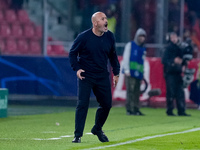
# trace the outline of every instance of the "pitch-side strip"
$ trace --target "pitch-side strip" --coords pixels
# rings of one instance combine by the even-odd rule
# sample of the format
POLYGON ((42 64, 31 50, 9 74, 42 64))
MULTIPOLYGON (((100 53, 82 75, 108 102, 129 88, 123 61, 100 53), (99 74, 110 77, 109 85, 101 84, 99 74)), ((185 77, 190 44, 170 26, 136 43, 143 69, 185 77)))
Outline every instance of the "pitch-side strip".
MULTIPOLYGON (((101 146, 92 148, 87 148, 87 150, 90 150, 103 149, 111 147, 114 147, 128 144, 135 143, 135 142, 147 140, 155 138, 168 136, 170 135, 174 135, 187 133, 191 132, 198 131, 200 130, 200 128, 193 128, 195 129, 185 130, 187 131, 178 132, 163 134, 151 136, 149 136, 137 139, 125 142, 114 144, 105 146, 101 146)), ((85 148, 84 150, 86 150, 85 148)))

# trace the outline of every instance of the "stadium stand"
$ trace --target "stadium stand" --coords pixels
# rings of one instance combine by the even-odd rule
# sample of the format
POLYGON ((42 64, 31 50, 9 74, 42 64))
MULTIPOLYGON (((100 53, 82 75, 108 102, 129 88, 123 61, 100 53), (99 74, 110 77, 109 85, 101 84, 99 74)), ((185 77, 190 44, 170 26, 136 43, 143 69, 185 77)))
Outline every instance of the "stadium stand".
POLYGON ((25 38, 30 38, 30 39, 34 37, 35 33, 34 27, 31 25, 29 25, 25 24, 24 27, 24 34, 25 38))
POLYGON ((18 20, 17 17, 17 16, 14 10, 12 10, 8 9, 4 11, 5 15, 4 13, 5 17, 5 20, 9 23, 14 23, 18 20))
POLYGON ((9 38, 11 35, 11 31, 10 27, 8 23, 4 23, 0 25, 0 33, 1 37, 5 38, 9 38))
MULTIPOLYGON (((42 55, 42 29, 41 25, 37 25, 37 22, 32 22, 27 11, 23 9, 17 10, 11 9, 8 2, 4 0, 0 0, 0 50, 2 55, 42 55)), ((57 45, 53 46, 49 45, 47 47, 47 53, 51 56, 67 56, 67 54, 64 49, 64 45, 57 45)))
POLYGON ((9 38, 11 39, 6 39, 6 45, 4 53, 5 51, 5 54, 18 54, 17 45, 17 44, 15 39, 9 38))
POLYGON ((0 39, 0 55, 5 49, 5 41, 2 39, 0 39))
POLYGON ((25 23, 25 24, 29 22, 30 22, 30 20, 28 14, 25 10, 19 10, 17 14, 19 22, 21 23, 25 23))
POLYGON ((23 39, 19 39, 18 41, 17 39, 17 44, 19 51, 20 55, 24 55, 28 54, 29 50, 29 45, 27 41, 28 40, 23 39))
POLYGON ((31 40, 30 43, 30 54, 38 54, 36 55, 41 54, 41 42, 36 40, 31 40))
POLYGON ((11 23, 11 35, 16 38, 22 38, 23 36, 23 30, 21 25, 17 23, 13 23, 12 25, 11 23))
POLYGON ((2 10, 0 10, 0 22, 3 22, 4 20, 4 16, 2 10))

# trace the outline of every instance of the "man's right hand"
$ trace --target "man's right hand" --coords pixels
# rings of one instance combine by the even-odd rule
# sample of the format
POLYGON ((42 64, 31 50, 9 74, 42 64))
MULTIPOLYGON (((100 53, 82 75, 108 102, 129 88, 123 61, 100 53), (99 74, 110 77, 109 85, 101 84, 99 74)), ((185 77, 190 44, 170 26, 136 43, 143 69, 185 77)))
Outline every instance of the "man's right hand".
POLYGON ((85 70, 79 69, 77 72, 77 77, 82 80, 83 79, 85 79, 85 77, 81 76, 81 73, 86 71, 83 71, 85 70))
POLYGON ((176 57, 174 60, 175 63, 178 64, 182 64, 183 60, 179 57, 176 57))

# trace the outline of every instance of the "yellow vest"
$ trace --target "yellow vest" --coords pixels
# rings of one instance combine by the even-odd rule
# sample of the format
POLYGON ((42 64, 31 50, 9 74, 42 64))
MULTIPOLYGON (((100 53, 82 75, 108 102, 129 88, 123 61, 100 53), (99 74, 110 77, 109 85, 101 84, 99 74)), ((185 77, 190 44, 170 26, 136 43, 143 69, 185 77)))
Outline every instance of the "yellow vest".
POLYGON ((109 30, 113 33, 115 33, 116 24, 116 20, 115 17, 110 17, 112 18, 107 18, 108 22, 108 30, 109 30))

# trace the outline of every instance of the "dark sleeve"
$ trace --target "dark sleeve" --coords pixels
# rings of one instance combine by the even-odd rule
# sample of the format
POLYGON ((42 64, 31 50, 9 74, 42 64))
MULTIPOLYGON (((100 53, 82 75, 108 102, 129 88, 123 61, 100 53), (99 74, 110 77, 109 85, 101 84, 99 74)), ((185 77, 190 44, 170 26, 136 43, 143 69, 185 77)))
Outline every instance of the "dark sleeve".
POLYGON ((77 70, 81 69, 78 62, 78 58, 77 58, 79 53, 83 47, 83 39, 81 35, 78 35, 73 44, 70 50, 69 54, 69 58, 71 66, 74 71, 79 71, 77 70))
POLYGON ((181 65, 174 63, 175 56, 173 56, 170 52, 170 47, 167 47, 165 51, 162 59, 162 63, 164 66, 165 72, 170 73, 181 73, 182 71, 182 65, 181 65))
POLYGON ((120 71, 120 66, 117 55, 115 45, 115 40, 113 34, 112 37, 112 47, 109 55, 109 59, 111 64, 113 73, 116 77, 117 74, 118 76, 120 71))
POLYGON ((170 57, 170 49, 171 48, 167 47, 164 52, 162 59, 162 64, 166 66, 170 66, 174 63, 174 59, 171 55, 170 57))

